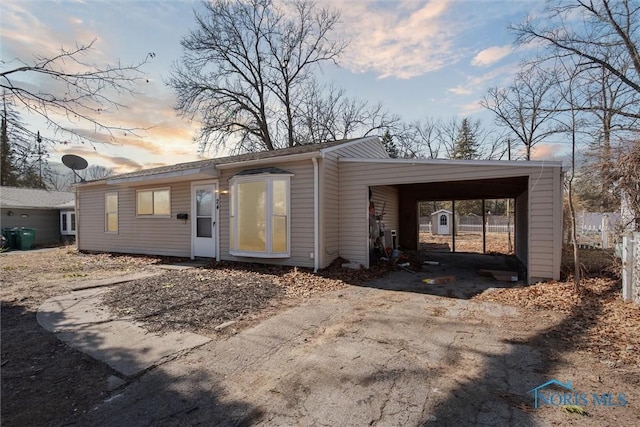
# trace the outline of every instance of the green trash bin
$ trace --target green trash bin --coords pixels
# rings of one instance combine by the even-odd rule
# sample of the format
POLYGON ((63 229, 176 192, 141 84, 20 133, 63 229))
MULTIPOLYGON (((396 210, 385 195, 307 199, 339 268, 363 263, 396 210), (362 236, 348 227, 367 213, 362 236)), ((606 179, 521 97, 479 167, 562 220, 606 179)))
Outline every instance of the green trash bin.
POLYGON ((16 237, 17 249, 24 250, 31 250, 35 243, 36 230, 34 229, 21 227, 21 228, 16 229, 16 237))
POLYGON ((2 235, 6 238, 7 242, 8 249, 17 249, 17 236, 16 229, 14 228, 3 228, 2 231, 2 235))

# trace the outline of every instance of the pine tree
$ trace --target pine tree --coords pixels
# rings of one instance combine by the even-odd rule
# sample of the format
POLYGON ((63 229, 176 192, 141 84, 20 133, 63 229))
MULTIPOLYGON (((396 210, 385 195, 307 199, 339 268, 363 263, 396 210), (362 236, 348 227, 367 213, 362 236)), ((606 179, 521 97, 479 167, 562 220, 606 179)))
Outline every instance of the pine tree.
POLYGON ((16 186, 18 182, 18 174, 15 165, 15 161, 14 154, 9 143, 7 127, 7 113, 6 102, 3 96, 3 106, 1 122, 0 161, 0 184, 3 186, 16 186))
POLYGON ((396 145, 393 141, 393 137, 387 129, 383 135, 381 139, 381 141, 383 144, 387 152, 391 158, 398 158, 399 156, 399 151, 396 145))
POLYGON ((2 117, 1 142, 1 177, 2 185, 33 188, 47 188, 46 184, 50 179, 51 172, 47 160, 49 156, 47 144, 40 136, 39 132, 35 133, 27 129, 16 110, 12 108, 11 99, 3 95, 3 101, 1 113, 2 117))
POLYGON ((474 159, 478 157, 478 144, 474 130, 473 130, 468 118, 463 118, 454 144, 454 149, 451 156, 452 159, 474 159))

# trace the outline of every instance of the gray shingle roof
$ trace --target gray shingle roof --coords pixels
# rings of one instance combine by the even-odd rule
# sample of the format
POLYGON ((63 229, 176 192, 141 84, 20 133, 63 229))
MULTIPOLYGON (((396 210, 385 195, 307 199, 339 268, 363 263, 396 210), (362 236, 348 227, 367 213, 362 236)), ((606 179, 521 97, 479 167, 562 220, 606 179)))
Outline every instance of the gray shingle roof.
POLYGON ((3 208, 24 208, 47 209, 73 208, 74 204, 75 196, 73 192, 50 191, 48 190, 2 186, 0 189, 0 206, 3 208))
POLYGON ((250 153, 232 156, 202 160, 165 166, 141 170, 113 176, 95 181, 140 177, 174 172, 178 172, 198 168, 204 168, 208 166, 247 161, 279 157, 291 155, 310 153, 352 141, 355 139, 348 139, 346 140, 334 141, 316 144, 302 145, 278 150, 250 153))

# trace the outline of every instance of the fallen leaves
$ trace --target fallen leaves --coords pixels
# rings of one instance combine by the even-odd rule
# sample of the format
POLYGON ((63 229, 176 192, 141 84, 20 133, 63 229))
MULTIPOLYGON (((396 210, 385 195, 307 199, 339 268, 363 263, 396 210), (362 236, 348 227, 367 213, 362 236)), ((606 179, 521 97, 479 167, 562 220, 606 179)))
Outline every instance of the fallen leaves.
POLYGON ((349 283, 358 283, 363 280, 384 274, 385 270, 380 269, 355 271, 342 269, 334 265, 316 275, 308 269, 289 267, 223 262, 213 262, 206 268, 170 271, 161 275, 118 285, 104 295, 103 302, 117 314, 127 315, 143 323, 150 331, 161 332, 186 330, 206 333, 217 332, 216 326, 232 321, 255 318, 265 309, 271 308, 286 300, 306 299, 318 294, 343 288, 349 283))
POLYGON ((581 291, 576 291, 572 282, 549 282, 523 287, 491 290, 473 298, 477 299, 518 306, 533 310, 550 310, 562 313, 564 318, 553 331, 576 348, 593 354, 613 365, 626 364, 633 366, 640 366, 640 305, 623 301, 621 297, 621 286, 619 280, 599 277, 583 279, 581 291))

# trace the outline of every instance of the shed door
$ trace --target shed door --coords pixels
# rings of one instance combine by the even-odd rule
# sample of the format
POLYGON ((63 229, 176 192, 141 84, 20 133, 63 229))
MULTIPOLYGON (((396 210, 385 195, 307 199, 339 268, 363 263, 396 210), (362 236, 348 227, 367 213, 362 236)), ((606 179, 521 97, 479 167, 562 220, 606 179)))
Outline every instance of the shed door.
POLYGON ((438 226, 438 234, 443 235, 448 235, 449 233, 449 229, 448 216, 443 213, 439 215, 438 226))
POLYGON ((210 184, 194 185, 192 188, 192 233, 193 257, 208 257, 212 258, 216 257, 216 208, 217 184, 210 184))

